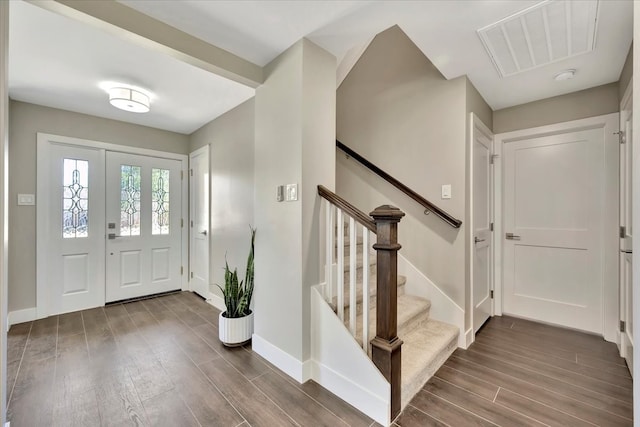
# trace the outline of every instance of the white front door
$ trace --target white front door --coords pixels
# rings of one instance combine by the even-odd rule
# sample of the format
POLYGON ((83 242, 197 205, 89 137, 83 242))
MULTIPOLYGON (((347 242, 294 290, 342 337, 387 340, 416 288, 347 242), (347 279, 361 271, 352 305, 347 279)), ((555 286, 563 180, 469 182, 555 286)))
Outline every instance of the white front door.
POLYGON ((620 318, 624 325, 621 334, 620 346, 621 356, 625 358, 631 374, 633 374, 633 321, 632 256, 632 185, 633 171, 632 164, 633 160, 632 115, 632 96, 630 92, 623 98, 621 105, 620 120, 621 141, 620 152, 620 224, 621 228, 620 241, 620 318))
POLYGON ((104 304, 104 198, 104 151, 52 143, 38 146, 46 152, 46 157, 39 158, 39 173, 41 178, 38 183, 38 230, 37 237, 39 263, 37 274, 45 292, 38 296, 38 302, 47 306, 39 306, 39 317, 94 307, 104 304), (48 248, 47 252, 41 252, 41 248, 48 248))
POLYGON ((598 128, 523 139, 506 143, 504 147, 504 258, 504 313, 603 334, 603 212, 606 207, 604 200, 604 128, 598 128))
POLYGON ((177 160, 173 160, 107 151, 106 160, 106 231, 107 236, 106 253, 106 301, 110 302, 181 289, 181 163, 177 160))
POLYGON ((492 306, 491 291, 492 287, 491 276, 492 255, 491 214, 491 172, 492 134, 476 117, 472 115, 471 134, 473 166, 473 183, 472 194, 473 204, 472 208, 473 226, 473 276, 472 280, 473 298, 473 327, 475 333, 492 314, 492 306))
POLYGON ((204 298, 209 299, 209 147, 206 146, 190 154, 190 275, 190 289, 204 298))

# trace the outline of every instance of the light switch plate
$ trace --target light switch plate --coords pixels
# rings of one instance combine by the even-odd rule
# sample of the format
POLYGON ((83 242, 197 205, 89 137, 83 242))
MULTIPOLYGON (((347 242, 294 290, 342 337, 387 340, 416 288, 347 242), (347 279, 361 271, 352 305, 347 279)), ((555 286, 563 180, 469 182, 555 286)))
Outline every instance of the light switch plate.
POLYGON ((18 194, 18 205, 21 206, 31 206, 35 205, 35 195, 33 194, 18 194))
POLYGON ((442 185, 441 192, 441 198, 444 199, 451 199, 451 185, 449 184, 445 185, 442 185))
POLYGON ((297 201, 298 199, 298 188, 297 184, 287 184, 286 187, 286 201, 297 201))

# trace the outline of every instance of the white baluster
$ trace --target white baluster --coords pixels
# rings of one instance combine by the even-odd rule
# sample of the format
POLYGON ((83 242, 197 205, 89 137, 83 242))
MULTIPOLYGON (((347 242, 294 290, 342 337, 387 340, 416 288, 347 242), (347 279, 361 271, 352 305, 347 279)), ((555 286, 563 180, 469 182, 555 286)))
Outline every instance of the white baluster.
POLYGON ((325 300, 332 304, 334 284, 332 271, 333 267, 334 235, 335 232, 333 220, 333 213, 334 209, 332 204, 326 201, 326 251, 325 292, 325 300))
POLYGON ((344 228, 343 213, 340 208, 337 208, 337 216, 336 220, 337 226, 337 279, 337 314, 341 321, 344 321, 344 228))
POLYGON ((350 245, 350 266, 349 285, 349 302, 350 306, 349 315, 349 323, 351 332, 354 337, 356 336, 356 310, 357 306, 356 297, 356 276, 357 254, 356 250, 357 248, 355 220, 351 216, 349 219, 350 245))
POLYGON ((362 337, 363 341, 362 345, 365 352, 370 355, 369 346, 370 337, 369 324, 369 301, 370 297, 369 278, 369 230, 364 226, 362 226, 363 252, 363 287, 362 291, 363 295, 363 330, 362 337))

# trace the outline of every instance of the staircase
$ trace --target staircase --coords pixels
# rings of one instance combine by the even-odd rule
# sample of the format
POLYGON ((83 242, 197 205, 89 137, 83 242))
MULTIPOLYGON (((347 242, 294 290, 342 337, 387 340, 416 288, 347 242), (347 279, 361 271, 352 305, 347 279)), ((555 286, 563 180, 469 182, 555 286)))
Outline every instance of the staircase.
MULTIPOLYGON (((401 360, 401 405, 403 409, 421 388, 457 347, 459 329, 451 325, 428 318, 431 304, 427 299, 407 294, 405 290, 406 277, 399 275, 397 286, 397 313, 398 336, 403 342, 401 360)), ((356 262, 352 265, 349 254, 351 242, 347 227, 342 227, 344 231, 344 283, 349 284, 351 265, 356 269, 356 300, 351 302, 349 288, 345 286, 344 297, 344 324, 350 330, 349 313, 351 304, 356 304, 355 339, 362 344, 363 330, 363 285, 362 287, 364 250, 362 235, 356 238, 356 262)), ((370 255, 368 264, 370 289, 369 304, 369 319, 376 319, 376 260, 375 251, 368 247, 370 255)), ((376 326, 374 320, 369 329, 367 343, 376 335, 376 326)), ((337 295, 329 303, 335 312, 337 312, 337 295)), ((371 346, 367 345, 367 353, 371 356, 371 346)))

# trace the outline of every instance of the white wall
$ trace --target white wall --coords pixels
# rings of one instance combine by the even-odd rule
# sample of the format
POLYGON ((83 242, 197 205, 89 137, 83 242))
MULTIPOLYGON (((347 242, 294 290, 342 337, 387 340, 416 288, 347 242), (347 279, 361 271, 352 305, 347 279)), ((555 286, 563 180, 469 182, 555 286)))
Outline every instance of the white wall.
MULTIPOLYGON (((223 285, 225 256, 231 268, 237 267, 242 278, 250 245, 250 234, 249 227, 254 225, 254 120, 254 111, 255 103, 253 98, 200 128, 189 137, 190 152, 209 144, 210 162, 210 188, 211 192, 210 221, 210 256, 209 273, 210 283, 223 285)), ((212 287, 212 291, 221 296, 218 287, 212 287)), ((260 240, 260 230, 255 237, 260 240)))
POLYGON ((9 228, 13 231, 9 237, 9 312, 36 307, 36 206, 17 206, 17 193, 36 194, 36 134, 40 132, 112 143, 184 154, 188 153, 188 137, 184 135, 137 125, 46 107, 11 100, 9 108, 9 228))
MULTIPOLYGON (((633 324, 634 325, 633 336, 634 343, 640 343, 640 299, 640 278, 640 239, 634 239, 633 246, 633 324)), ((633 376, 635 379, 633 387, 634 405, 634 412, 637 418, 640 413, 640 367, 640 351, 636 349, 633 356, 634 360, 634 369, 633 376)), ((634 172, 633 177, 633 210, 632 227, 636 230, 640 229, 640 174, 634 172)), ((633 117, 633 127, 636 131, 633 134, 633 143, 635 147, 640 147, 640 126, 640 105, 640 96, 635 95, 633 99, 633 109, 636 113, 633 117)), ((634 41, 637 36, 640 40, 640 4, 634 1, 634 41)), ((640 43, 633 43, 633 74, 639 74, 634 71, 640 69, 640 43)), ((640 150, 634 150, 632 167, 636 171, 640 171, 640 150)), ((640 79, 637 78, 633 80, 633 90, 634 94, 640 94, 640 79)))
POLYGON ((255 105, 255 189, 254 195, 255 223, 258 230, 256 237, 255 272, 256 276, 254 349, 269 359, 298 380, 304 379, 303 364, 309 356, 309 302, 311 285, 317 284, 320 271, 318 252, 317 224, 319 216, 319 203, 316 186, 321 183, 332 188, 335 174, 334 154, 335 126, 335 58, 307 40, 300 40, 265 68, 265 83, 256 90, 255 105), (298 183, 299 199, 294 202, 276 202, 276 189, 278 185, 298 183), (272 356, 279 353, 291 366, 284 366, 272 356))

